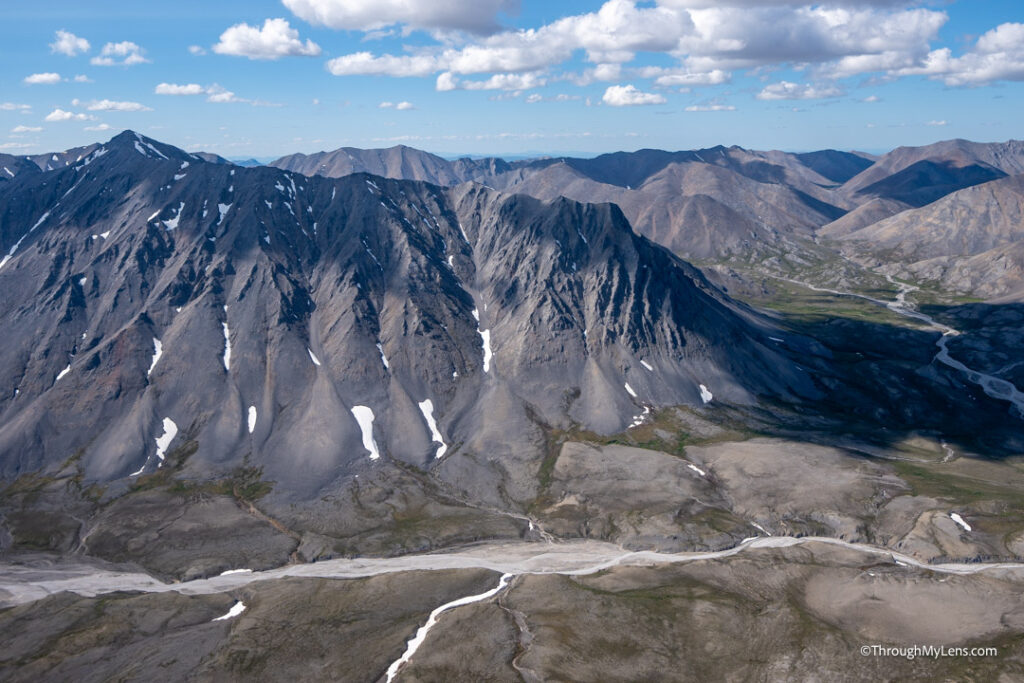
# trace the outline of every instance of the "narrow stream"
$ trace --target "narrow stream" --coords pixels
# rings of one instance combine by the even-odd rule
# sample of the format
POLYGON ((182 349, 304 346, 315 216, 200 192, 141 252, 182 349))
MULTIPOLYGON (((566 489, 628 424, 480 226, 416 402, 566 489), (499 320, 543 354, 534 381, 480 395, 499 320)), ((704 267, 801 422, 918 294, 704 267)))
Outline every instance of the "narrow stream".
POLYGON ((406 650, 400 658, 392 663, 386 671, 386 683, 391 683, 397 675, 403 665, 409 661, 425 640, 430 630, 437 622, 440 615, 446 611, 458 607, 490 599, 505 589, 514 575, 510 574, 504 574, 496 587, 482 594, 464 597, 445 604, 435 609, 430 615, 426 623, 418 629, 413 638, 408 641, 406 650))

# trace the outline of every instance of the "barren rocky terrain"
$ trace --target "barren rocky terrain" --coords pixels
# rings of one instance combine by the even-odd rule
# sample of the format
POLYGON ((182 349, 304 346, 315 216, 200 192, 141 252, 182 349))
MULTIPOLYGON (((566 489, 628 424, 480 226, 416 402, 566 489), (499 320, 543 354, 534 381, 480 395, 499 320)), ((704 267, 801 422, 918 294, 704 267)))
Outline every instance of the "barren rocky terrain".
POLYGON ((1024 360, 1016 260, 1020 143, 985 145, 957 141, 874 156, 832 150, 799 155, 722 147, 684 152, 643 151, 583 159, 449 161, 408 148, 336 151, 248 169, 127 132, 106 143, 47 157, 4 157, 12 173, 0 183, 1 321, 11 336, 0 353, 0 674, 4 680, 467 680, 1017 680, 1024 676, 1024 360), (860 654, 869 646, 996 647, 995 654, 949 657, 860 654))

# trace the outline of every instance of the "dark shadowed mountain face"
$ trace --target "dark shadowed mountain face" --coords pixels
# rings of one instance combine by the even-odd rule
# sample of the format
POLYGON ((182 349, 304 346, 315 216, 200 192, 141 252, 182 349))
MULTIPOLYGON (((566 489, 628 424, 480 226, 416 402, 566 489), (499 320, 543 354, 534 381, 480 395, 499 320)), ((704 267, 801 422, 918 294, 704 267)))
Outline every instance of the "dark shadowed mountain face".
POLYGON ((846 182, 875 163, 875 159, 864 155, 834 150, 823 150, 795 155, 798 160, 822 176, 839 184, 846 182))
POLYGON ((847 234, 835 233, 847 242, 843 245, 852 253, 883 261, 900 276, 939 283, 944 290, 991 298, 1009 298, 1019 301, 1024 293, 1024 175, 1016 175, 962 189, 924 207, 905 211, 847 234))
MULTIPOLYGON (((209 163, 220 164, 232 164, 232 162, 221 156, 216 154, 205 152, 197 152, 192 155, 209 163)), ((240 163, 239 166, 260 165, 257 163, 250 164, 246 163, 240 163)))
POLYGON ((22 173, 37 173, 40 171, 39 167, 28 158, 4 154, 0 154, 0 184, 7 181, 22 173))
POLYGON ((924 160, 915 163, 897 172, 858 191, 859 194, 902 202, 915 207, 921 207, 958 190, 1007 176, 998 169, 978 164, 959 166, 954 162, 924 160))
POLYGON ((633 232, 617 207, 507 195, 473 184, 453 189, 357 174, 340 179, 310 178, 272 168, 243 168, 213 163, 127 131, 61 171, 18 175, 0 186, 1 322, 7 342, 0 348, 0 466, 3 476, 55 468, 75 456, 88 480, 123 482, 158 469, 172 453, 188 456, 188 473, 199 478, 244 464, 260 467, 287 494, 303 499, 333 481, 399 461, 432 468, 463 489, 523 500, 529 492, 515 489, 518 470, 535 467, 543 451, 542 425, 616 433, 652 407, 719 401, 741 405, 765 396, 789 398, 816 393, 804 372, 766 346, 768 330, 707 283, 698 271, 633 232))
POLYGON ((49 171, 66 167, 79 162, 99 147, 98 143, 71 149, 61 152, 57 152, 27 156, 22 158, 30 161, 36 165, 40 170, 49 171))
POLYGON ((978 143, 957 139, 920 147, 900 147, 879 158, 876 163, 848 181, 843 188, 843 193, 853 198, 857 196, 890 198, 920 207, 953 191, 1005 176, 1024 173, 1024 142, 1013 140, 1003 143, 978 143))

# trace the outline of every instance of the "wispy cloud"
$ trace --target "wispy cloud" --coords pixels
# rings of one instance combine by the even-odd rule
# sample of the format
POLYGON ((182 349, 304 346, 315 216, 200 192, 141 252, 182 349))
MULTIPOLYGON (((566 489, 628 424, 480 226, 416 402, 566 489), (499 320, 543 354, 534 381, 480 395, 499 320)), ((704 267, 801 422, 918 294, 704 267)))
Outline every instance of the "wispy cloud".
POLYGON ((154 90, 155 94, 170 96, 191 96, 206 95, 206 101, 213 103, 245 103, 254 106, 281 106, 277 104, 257 99, 239 98, 235 93, 215 83, 208 86, 192 83, 184 84, 164 83, 157 84, 154 90))
POLYGON ((844 92, 841 88, 830 84, 818 85, 807 83, 798 83, 787 81, 783 81, 766 86, 757 96, 758 100, 799 100, 822 99, 842 96, 844 92))
POLYGON ((191 96, 204 94, 207 89, 198 84, 191 83, 189 84, 174 84, 165 82, 157 85, 154 92, 159 95, 182 96, 191 96))
POLYGON ((474 33, 491 33, 499 29, 497 15, 502 12, 514 12, 519 10, 519 0, 432 0, 428 2, 404 0, 283 0, 283 4, 298 17, 312 24, 324 25, 336 29, 374 32, 387 27, 398 25, 411 29, 468 31, 474 33))
POLYGON ((463 90, 495 90, 516 91, 527 90, 542 87, 547 84, 547 80, 538 73, 508 73, 496 74, 485 80, 471 80, 459 79, 448 71, 439 75, 436 82, 436 89, 440 91, 463 90))
POLYGON ((736 107, 732 105, 714 104, 709 105, 693 105, 685 107, 685 111, 690 112, 727 112, 736 111, 736 107))
POLYGON ((140 103, 131 101, 115 101, 104 99, 88 103, 86 107, 88 111, 107 111, 130 112, 141 112, 152 111, 151 108, 140 103))

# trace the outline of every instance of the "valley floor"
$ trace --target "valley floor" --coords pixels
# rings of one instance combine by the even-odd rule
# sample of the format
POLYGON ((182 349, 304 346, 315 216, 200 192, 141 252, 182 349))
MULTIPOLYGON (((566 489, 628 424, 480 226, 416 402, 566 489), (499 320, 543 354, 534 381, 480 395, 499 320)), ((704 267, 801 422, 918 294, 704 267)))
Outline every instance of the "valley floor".
POLYGON ((489 544, 453 552, 386 559, 333 560, 263 572, 239 572, 200 581, 166 584, 142 575, 39 562, 3 567, 3 594, 8 603, 24 603, 0 612, 0 671, 6 681, 75 678, 79 680, 273 680, 299 676, 302 680, 401 681, 870 680, 1016 680, 1024 671, 1024 564, 925 564, 887 549, 823 538, 762 537, 722 552, 671 554, 630 551, 600 542, 489 544), (912 646, 948 648, 944 656, 907 656, 912 646))

